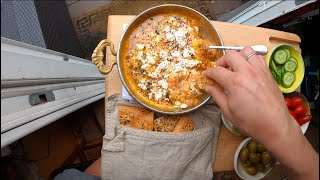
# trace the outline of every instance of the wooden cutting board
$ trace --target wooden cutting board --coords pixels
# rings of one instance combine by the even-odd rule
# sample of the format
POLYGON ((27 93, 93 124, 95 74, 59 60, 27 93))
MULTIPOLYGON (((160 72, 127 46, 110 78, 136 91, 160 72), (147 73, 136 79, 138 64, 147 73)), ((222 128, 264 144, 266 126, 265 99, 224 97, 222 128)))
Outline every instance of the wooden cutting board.
MULTIPOLYGON (((299 47, 301 40, 299 36, 295 34, 280 31, 257 27, 237 24, 233 24, 224 22, 211 21, 218 30, 226 46, 245 46, 262 44, 267 46, 269 51, 276 45, 280 43, 287 43, 293 45, 300 51, 301 51, 299 47)), ((215 159, 212 167, 214 172, 234 170, 233 163, 234 154, 239 144, 246 137, 240 137, 231 133, 221 122, 221 126, 219 134, 218 143, 215 156, 215 159)), ((123 32, 124 24, 128 24, 135 16, 113 15, 108 18, 107 38, 113 42, 116 48, 118 47, 121 36, 123 32)), ((116 69, 114 69, 110 74, 106 76, 106 83, 105 81, 106 89, 106 98, 111 95, 122 92, 122 84, 116 69)), ((107 49, 106 58, 106 63, 108 64, 116 58, 111 55, 110 51, 107 49)))

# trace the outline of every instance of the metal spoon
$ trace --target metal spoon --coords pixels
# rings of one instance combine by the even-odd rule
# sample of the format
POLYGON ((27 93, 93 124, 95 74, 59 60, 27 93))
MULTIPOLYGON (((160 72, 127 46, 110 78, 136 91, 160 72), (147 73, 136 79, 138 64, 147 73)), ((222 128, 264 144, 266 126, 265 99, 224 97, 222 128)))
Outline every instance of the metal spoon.
MULTIPOLYGON (((240 51, 245 47, 241 46, 206 46, 206 49, 218 49, 233 50, 240 51)), ((266 55, 268 51, 268 48, 264 45, 253 45, 255 46, 250 46, 257 54, 262 55, 266 55)))

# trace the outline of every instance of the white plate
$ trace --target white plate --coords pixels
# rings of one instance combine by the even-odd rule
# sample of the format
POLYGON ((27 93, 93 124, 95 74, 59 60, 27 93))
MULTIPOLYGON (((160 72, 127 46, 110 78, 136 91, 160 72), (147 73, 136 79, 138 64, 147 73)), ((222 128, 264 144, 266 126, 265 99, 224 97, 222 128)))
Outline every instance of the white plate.
POLYGON ((301 130, 303 133, 304 134, 305 134, 307 130, 310 123, 310 121, 306 123, 301 126, 300 125, 301 130))
MULTIPOLYGON (((228 130, 234 134, 239 136, 243 136, 243 132, 242 134, 241 131, 236 128, 229 120, 225 118, 223 114, 221 112, 221 118, 225 126, 226 126, 228 130)), ((310 121, 306 123, 301 126, 300 127, 303 134, 305 134, 307 130, 310 123, 310 121)))
POLYGON ((229 120, 225 118, 223 114, 221 112, 221 118, 224 124, 229 131, 238 136, 242 136, 243 135, 240 130, 237 129, 229 120))

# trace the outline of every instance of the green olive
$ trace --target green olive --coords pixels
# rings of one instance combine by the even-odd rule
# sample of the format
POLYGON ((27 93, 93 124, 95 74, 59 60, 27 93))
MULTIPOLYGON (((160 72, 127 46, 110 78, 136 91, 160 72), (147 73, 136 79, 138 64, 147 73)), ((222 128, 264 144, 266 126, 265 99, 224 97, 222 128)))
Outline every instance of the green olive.
POLYGON ((253 176, 257 174, 257 169, 255 167, 251 166, 252 167, 247 167, 245 170, 247 173, 253 176))
POLYGON ((256 164, 259 163, 260 159, 258 155, 256 154, 258 153, 249 153, 249 159, 252 163, 256 164))
POLYGON ((257 142, 255 140, 251 140, 248 144, 248 149, 250 153, 255 153, 257 150, 257 142))
POLYGON ((244 162, 248 159, 249 151, 247 148, 245 148, 241 150, 240 153, 239 157, 242 162, 244 162))
POLYGON ((258 156, 261 161, 261 153, 256 153, 258 156))
POLYGON ((244 162, 241 162, 244 167, 247 167, 251 166, 252 163, 248 160, 244 162))
POLYGON ((261 144, 259 142, 257 146, 258 152, 262 153, 262 152, 266 151, 265 147, 261 144))
POLYGON ((257 170, 261 172, 263 172, 265 167, 263 164, 259 163, 256 165, 257 170))
POLYGON ((248 148, 248 143, 244 144, 244 146, 242 148, 242 149, 247 148, 248 148))
POLYGON ((265 165, 268 165, 270 163, 271 159, 271 155, 268 151, 264 151, 261 156, 262 163, 265 165))

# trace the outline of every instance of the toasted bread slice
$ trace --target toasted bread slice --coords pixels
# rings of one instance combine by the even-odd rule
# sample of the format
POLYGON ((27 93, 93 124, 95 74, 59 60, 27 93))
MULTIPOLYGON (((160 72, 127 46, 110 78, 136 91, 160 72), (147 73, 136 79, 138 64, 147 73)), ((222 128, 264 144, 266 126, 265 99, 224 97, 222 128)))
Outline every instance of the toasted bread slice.
POLYGON ((141 129, 152 131, 153 130, 153 126, 154 112, 150 112, 152 113, 147 114, 149 115, 143 116, 133 120, 132 125, 131 127, 141 129))
POLYGON ((152 112, 143 108, 134 107, 130 106, 119 105, 118 108, 118 112, 120 124, 128 126, 132 126, 132 122, 135 121, 136 121, 142 117, 143 117, 151 113, 152 112))
POLYGON ((172 132, 180 132, 193 131, 196 127, 196 125, 192 119, 192 117, 188 115, 182 115, 180 119, 175 127, 172 132))
POLYGON ((163 132, 172 132, 175 127, 177 124, 180 118, 180 116, 166 116, 166 115, 158 118, 153 121, 154 123, 154 131, 163 132))

